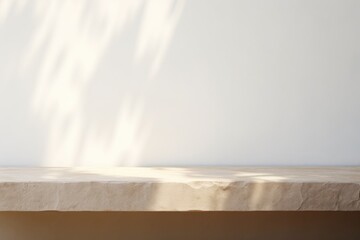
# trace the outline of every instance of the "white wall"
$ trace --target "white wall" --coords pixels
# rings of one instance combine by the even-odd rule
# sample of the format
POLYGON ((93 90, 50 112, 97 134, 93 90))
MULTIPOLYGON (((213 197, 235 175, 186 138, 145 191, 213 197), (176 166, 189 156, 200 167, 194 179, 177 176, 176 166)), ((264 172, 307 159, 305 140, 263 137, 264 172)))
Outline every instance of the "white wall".
POLYGON ((153 165, 343 165, 360 164, 360 0, 217 0, 85 1, 58 0, 40 1, 0 0, 0 166, 8 166, 153 165))

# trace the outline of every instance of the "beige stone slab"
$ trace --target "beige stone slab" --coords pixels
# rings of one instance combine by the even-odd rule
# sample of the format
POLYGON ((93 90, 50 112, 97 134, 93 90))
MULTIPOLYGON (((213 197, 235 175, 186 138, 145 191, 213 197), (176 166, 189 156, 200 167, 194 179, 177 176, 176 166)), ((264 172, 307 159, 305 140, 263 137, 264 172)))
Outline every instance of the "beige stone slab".
POLYGON ((0 168, 0 211, 46 211, 50 210, 61 211, 264 211, 322 211, 326 210, 335 211, 347 210, 354 211, 360 211, 360 167, 348 167, 288 168, 281 167, 273 168, 223 168, 219 167, 209 168, 136 168, 0 168))

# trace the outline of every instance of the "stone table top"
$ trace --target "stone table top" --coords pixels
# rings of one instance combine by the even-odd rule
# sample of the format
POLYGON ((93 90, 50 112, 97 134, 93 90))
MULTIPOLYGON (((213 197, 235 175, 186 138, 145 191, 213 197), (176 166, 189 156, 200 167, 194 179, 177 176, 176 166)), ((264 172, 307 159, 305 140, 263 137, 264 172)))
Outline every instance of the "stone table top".
POLYGON ((174 168, 154 167, 150 168, 134 167, 122 167, 118 168, 0 168, 0 211, 360 211, 360 167, 266 167, 250 167, 174 168))

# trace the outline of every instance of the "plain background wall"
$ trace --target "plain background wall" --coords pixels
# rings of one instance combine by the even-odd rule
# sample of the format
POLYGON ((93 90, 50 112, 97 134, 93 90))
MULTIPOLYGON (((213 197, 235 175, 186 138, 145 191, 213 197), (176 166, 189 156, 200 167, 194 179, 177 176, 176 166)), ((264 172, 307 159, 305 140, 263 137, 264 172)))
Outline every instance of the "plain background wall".
POLYGON ((0 0, 0 166, 19 166, 146 165, 360 165, 360 0, 220 0, 82 1, 38 1, 0 0))

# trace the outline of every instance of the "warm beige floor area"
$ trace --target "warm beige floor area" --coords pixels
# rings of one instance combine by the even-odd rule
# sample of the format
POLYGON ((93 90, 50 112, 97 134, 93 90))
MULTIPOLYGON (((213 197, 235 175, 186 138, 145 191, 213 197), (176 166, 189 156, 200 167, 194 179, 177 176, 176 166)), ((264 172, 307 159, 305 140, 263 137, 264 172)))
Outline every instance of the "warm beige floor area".
POLYGON ((219 239, 223 240, 230 239, 253 240, 267 239, 286 240, 319 240, 324 239, 328 240, 337 239, 345 240, 360 239, 360 212, 176 212, 81 212, 0 212, 0 239, 9 240, 90 240, 122 240, 153 240, 202 239, 206 240, 219 239))

